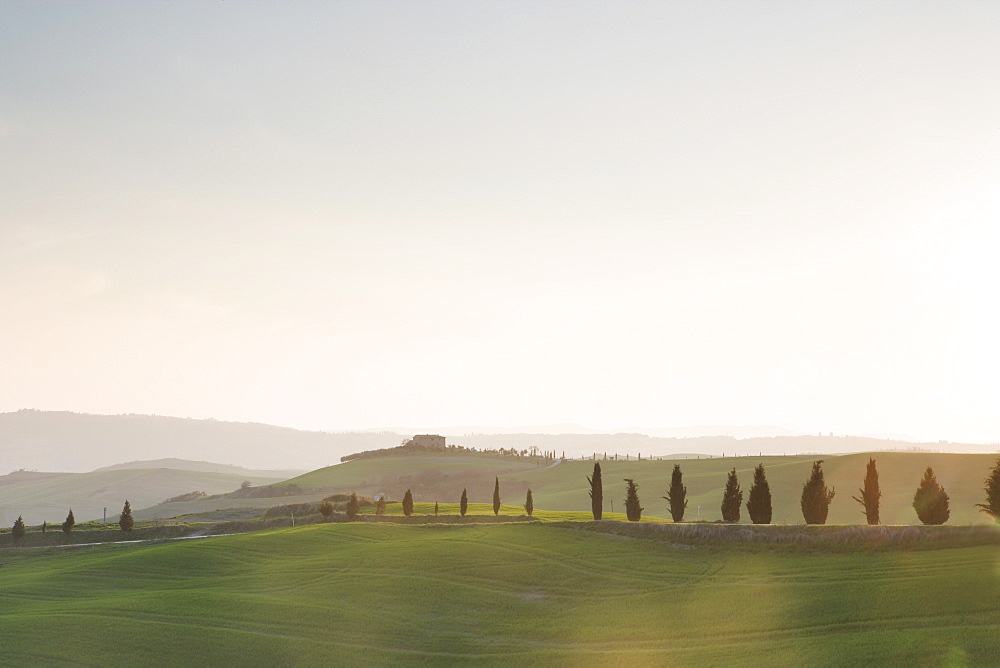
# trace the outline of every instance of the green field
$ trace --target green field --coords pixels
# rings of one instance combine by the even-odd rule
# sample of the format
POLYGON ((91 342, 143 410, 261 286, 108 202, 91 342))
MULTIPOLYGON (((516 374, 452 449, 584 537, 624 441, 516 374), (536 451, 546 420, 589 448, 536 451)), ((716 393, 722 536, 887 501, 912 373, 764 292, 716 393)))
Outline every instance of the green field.
POLYGON ((169 543, 0 551, 0 663, 99 665, 277 665, 437 663, 649 665, 653 664, 752 665, 990 665, 1000 660, 997 597, 1000 593, 1000 554, 996 545, 908 551, 899 549, 831 551, 732 545, 695 547, 534 522, 492 525, 329 524, 169 543))

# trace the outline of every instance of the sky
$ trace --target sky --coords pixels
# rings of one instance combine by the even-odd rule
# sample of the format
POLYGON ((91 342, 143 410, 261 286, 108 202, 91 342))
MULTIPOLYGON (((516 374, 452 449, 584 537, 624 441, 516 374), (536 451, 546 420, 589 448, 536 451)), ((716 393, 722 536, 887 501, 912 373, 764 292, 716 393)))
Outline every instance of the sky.
POLYGON ((141 413, 262 422, 307 429, 575 423, 603 429, 631 426, 774 425, 810 433, 888 434, 976 443, 1000 442, 1000 315, 1000 39, 1000 4, 993 2, 340 2, 0 3, 0 412, 31 408, 99 413, 141 413))

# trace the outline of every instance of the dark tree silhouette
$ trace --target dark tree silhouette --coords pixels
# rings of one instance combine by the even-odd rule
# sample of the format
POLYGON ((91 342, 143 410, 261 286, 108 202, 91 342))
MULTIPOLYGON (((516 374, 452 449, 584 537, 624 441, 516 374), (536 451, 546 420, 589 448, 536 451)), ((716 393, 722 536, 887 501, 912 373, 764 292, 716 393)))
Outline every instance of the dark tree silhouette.
POLYGON ((133 529, 134 525, 134 521, 129 501, 126 500, 122 511, 120 515, 119 522, 120 529, 129 534, 133 529))
POLYGON ((949 502, 949 496, 937 481, 932 468, 928 467, 916 491, 913 502, 913 506, 921 522, 926 525, 938 525, 946 523, 950 517, 949 502))
POLYGON ((527 491, 526 500, 524 506, 526 512, 529 517, 533 515, 533 502, 532 493, 529 487, 527 491))
POLYGON ((746 505, 752 524, 770 524, 772 519, 772 512, 771 495, 763 464, 761 463, 754 470, 754 480, 749 493, 749 497, 746 505))
POLYGON ((71 533, 75 524, 75 518, 72 509, 70 509, 66 519, 62 525, 62 531, 67 535, 71 533))
POLYGON ((23 537, 26 533, 26 528, 22 516, 19 515, 17 519, 14 523, 12 529, 12 534, 14 539, 19 539, 23 537))
POLYGON ((493 493, 493 510, 495 515, 498 515, 501 506, 501 502, 499 490, 499 482, 497 477, 496 479, 494 492, 493 493))
POLYGON ((463 489, 460 501, 460 512, 461 516, 465 516, 467 512, 468 504, 467 490, 463 489))
POLYGON ((376 503, 375 514, 377 519, 380 520, 384 518, 386 509, 386 499, 385 495, 380 495, 376 503))
POLYGON ((439 513, 439 509, 438 502, 435 502, 434 513, 436 517, 439 513))
POLYGON ((684 512, 687 506, 686 493, 686 488, 682 483, 682 473, 679 465, 675 464, 672 472, 671 483, 667 496, 663 497, 669 502, 671 515, 674 522, 679 522, 683 521, 684 512))
POLYGON ((601 520, 603 511, 603 500, 602 477, 601 468, 599 463, 595 463, 592 477, 586 477, 590 487, 590 495, 592 507, 593 520, 601 520))
POLYGON ((630 521, 640 521, 643 508, 642 508, 637 494, 638 486, 633 479, 623 479, 627 483, 626 498, 625 504, 627 519, 630 521))
POLYGON ((806 524, 825 524, 830 504, 835 495, 835 490, 826 488, 822 466, 823 460, 819 460, 813 463, 810 477, 804 485, 801 497, 801 508, 806 524))
POLYGON ((319 506, 319 510, 325 521, 329 521, 334 511, 334 506, 332 502, 328 500, 324 500, 319 506))
POLYGON ((348 501, 345 512, 349 520, 354 520, 360 511, 360 501, 356 493, 352 492, 348 501))
POLYGON ((730 523, 739 522, 740 518, 740 511, 743 499, 743 494, 739 484, 736 470, 734 467, 728 475, 721 506, 723 520, 730 523))
POLYGON ((43 523, 41 527, 41 533, 44 534, 47 532, 47 521, 43 521, 43 523))
POLYGON ((412 494, 410 489, 407 489, 404 495, 402 502, 402 508, 403 512, 406 517, 411 517, 413 510, 413 499, 412 494))
POLYGON ((986 513, 996 521, 1000 523, 1000 458, 998 458, 997 463, 985 481, 986 504, 976 504, 982 511, 986 513))
POLYGON ((880 491, 878 474, 875 460, 871 457, 867 465, 866 474, 864 481, 864 487, 859 489, 860 497, 851 497, 856 501, 863 506, 868 525, 878 525, 880 521, 879 513, 881 492, 880 491))

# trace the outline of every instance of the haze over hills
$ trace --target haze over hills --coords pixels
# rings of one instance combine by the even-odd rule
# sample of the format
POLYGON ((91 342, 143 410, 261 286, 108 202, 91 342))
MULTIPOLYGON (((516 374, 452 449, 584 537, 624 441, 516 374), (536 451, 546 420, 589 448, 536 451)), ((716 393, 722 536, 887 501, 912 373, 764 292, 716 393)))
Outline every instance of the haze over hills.
MULTIPOLYGON (((271 425, 145 415, 95 415, 66 412, 23 410, 0 414, 0 472, 22 469, 45 471, 87 472, 103 467, 162 467, 154 460, 175 459, 218 462, 258 470, 309 470, 337 463, 342 456, 356 452, 395 446, 412 434, 433 431, 423 428, 345 432, 305 431, 271 425)), ((479 449, 505 448, 553 450, 570 458, 598 453, 664 456, 686 453, 713 455, 762 453, 766 454, 831 453, 917 449, 947 452, 996 452, 999 446, 942 442, 924 443, 854 436, 802 435, 777 427, 703 427, 650 429, 651 434, 632 432, 609 433, 574 425, 549 425, 550 433, 514 431, 505 434, 487 427, 466 427, 442 430, 451 443, 479 449), (705 434, 714 429, 729 431, 720 435, 705 434)))

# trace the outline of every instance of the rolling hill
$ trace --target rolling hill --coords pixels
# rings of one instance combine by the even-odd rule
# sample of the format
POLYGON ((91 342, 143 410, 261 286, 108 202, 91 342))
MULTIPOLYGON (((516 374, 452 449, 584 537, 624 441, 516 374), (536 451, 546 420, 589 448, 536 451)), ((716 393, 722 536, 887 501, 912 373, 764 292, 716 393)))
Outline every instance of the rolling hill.
POLYGON ((694 547, 533 522, 458 525, 330 524, 175 542, 69 548, 11 549, 2 551, 0 664, 185 665, 395 665, 400 664, 555 665, 987 665, 995 663, 1000 644, 996 631, 996 600, 1000 592, 995 545, 936 549, 814 550, 731 545, 694 547))

